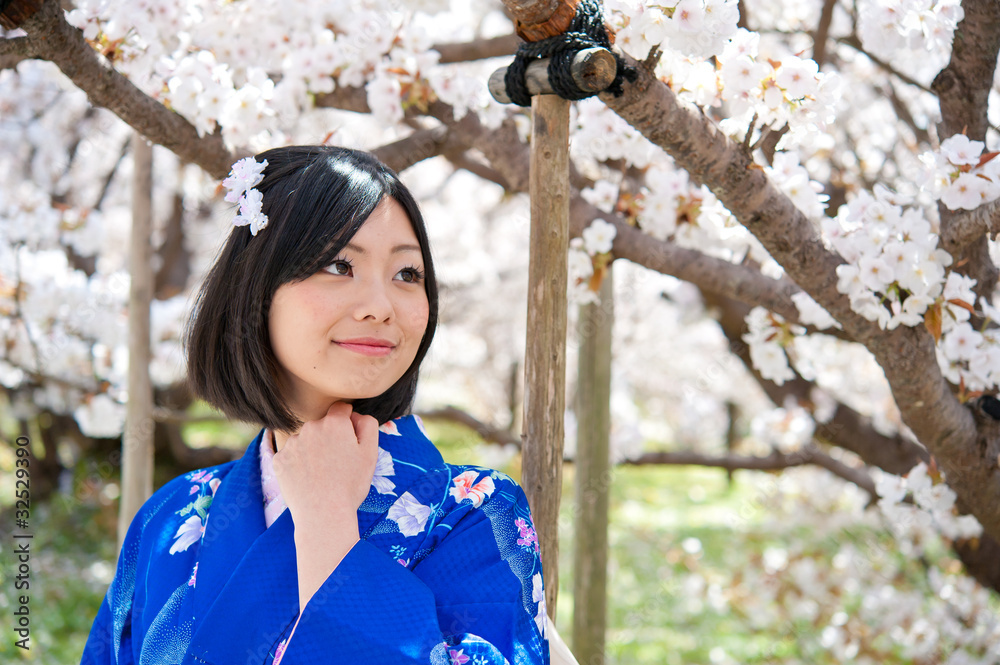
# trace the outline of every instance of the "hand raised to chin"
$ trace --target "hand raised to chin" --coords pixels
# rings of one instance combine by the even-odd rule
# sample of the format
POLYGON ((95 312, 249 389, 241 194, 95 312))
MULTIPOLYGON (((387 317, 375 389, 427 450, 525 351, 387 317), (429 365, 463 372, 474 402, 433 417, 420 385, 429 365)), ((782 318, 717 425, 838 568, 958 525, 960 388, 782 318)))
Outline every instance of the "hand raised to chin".
POLYGON ((354 413, 350 404, 338 402, 333 404, 323 418, 304 423, 297 433, 289 437, 274 458, 274 469, 283 497, 295 524, 295 539, 299 581, 300 608, 304 605, 359 539, 357 510, 368 494, 377 462, 378 444, 378 423, 373 417, 354 413))

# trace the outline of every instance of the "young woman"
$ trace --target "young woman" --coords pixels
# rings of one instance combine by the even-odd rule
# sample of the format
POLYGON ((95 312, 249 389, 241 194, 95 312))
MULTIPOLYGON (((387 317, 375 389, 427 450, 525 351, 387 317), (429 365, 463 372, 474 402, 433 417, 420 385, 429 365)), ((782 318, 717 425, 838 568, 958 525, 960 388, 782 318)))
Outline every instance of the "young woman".
POLYGON ((240 460, 178 477, 157 491, 134 518, 120 554, 116 576, 99 611, 83 655, 83 664, 232 664, 441 663, 463 665, 549 662, 540 558, 525 496, 513 479, 490 469, 446 464, 410 411, 420 364, 430 344, 437 322, 437 290, 424 222, 412 196, 393 172, 366 153, 331 146, 278 148, 237 163, 225 184, 240 208, 232 234, 200 290, 187 334, 188 376, 195 392, 232 418, 264 426, 240 460))

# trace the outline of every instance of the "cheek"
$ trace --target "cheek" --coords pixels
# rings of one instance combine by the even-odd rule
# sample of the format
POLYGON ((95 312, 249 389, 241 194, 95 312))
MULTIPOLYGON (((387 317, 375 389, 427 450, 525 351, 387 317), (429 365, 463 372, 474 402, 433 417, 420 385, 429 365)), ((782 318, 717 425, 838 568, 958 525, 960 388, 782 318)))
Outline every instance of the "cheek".
POLYGON ((272 347, 281 343, 285 335, 285 329, 281 324, 285 319, 285 299, 281 290, 279 289, 272 299, 268 314, 268 329, 272 347))
POLYGON ((429 312, 429 305, 426 296, 419 298, 415 298, 407 306, 403 315, 405 318, 405 324, 409 338, 419 344, 427 327, 429 312))
POLYGON ((308 281, 291 285, 284 285, 277 290, 273 298, 268 317, 268 323, 272 350, 282 365, 286 365, 289 359, 301 357, 313 346, 307 343, 314 341, 321 332, 317 327, 324 321, 321 305, 323 300, 316 298, 308 281))

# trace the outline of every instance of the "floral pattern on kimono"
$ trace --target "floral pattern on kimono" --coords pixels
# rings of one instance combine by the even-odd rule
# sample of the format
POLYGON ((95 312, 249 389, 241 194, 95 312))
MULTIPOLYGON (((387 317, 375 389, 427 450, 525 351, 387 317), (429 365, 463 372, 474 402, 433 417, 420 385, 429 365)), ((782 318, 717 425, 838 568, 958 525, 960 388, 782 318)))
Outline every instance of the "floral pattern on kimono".
POLYGON ((82 664, 194 665, 251 663, 293 665, 320 663, 441 663, 535 665, 548 663, 548 643, 543 632, 545 611, 540 559, 535 544, 526 535, 532 524, 523 490, 505 474, 479 467, 446 465, 414 416, 405 416, 380 427, 379 457, 368 495, 358 511, 360 539, 299 614, 293 518, 286 509, 271 520, 265 519, 260 445, 264 435, 258 435, 240 460, 182 476, 164 485, 139 511, 126 536, 116 574, 99 611, 82 658, 82 664))

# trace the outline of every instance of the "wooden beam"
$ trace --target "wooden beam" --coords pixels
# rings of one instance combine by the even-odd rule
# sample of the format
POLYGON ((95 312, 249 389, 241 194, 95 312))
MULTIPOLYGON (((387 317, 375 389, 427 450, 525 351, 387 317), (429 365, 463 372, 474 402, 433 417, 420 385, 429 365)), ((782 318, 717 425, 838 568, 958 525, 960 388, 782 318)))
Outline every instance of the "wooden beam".
MULTIPOLYGON (((616 78, 617 62, 613 54, 605 48, 591 48, 577 51, 570 68, 570 72, 575 84, 582 90, 590 92, 599 92, 608 88, 616 78)), ((525 70, 525 82, 529 95, 552 94, 553 89, 548 77, 548 67, 550 60, 546 58, 532 61, 525 70)), ((508 104, 512 102, 506 91, 505 76, 508 68, 500 68, 491 75, 488 82, 488 88, 492 96, 500 103, 508 104)))

